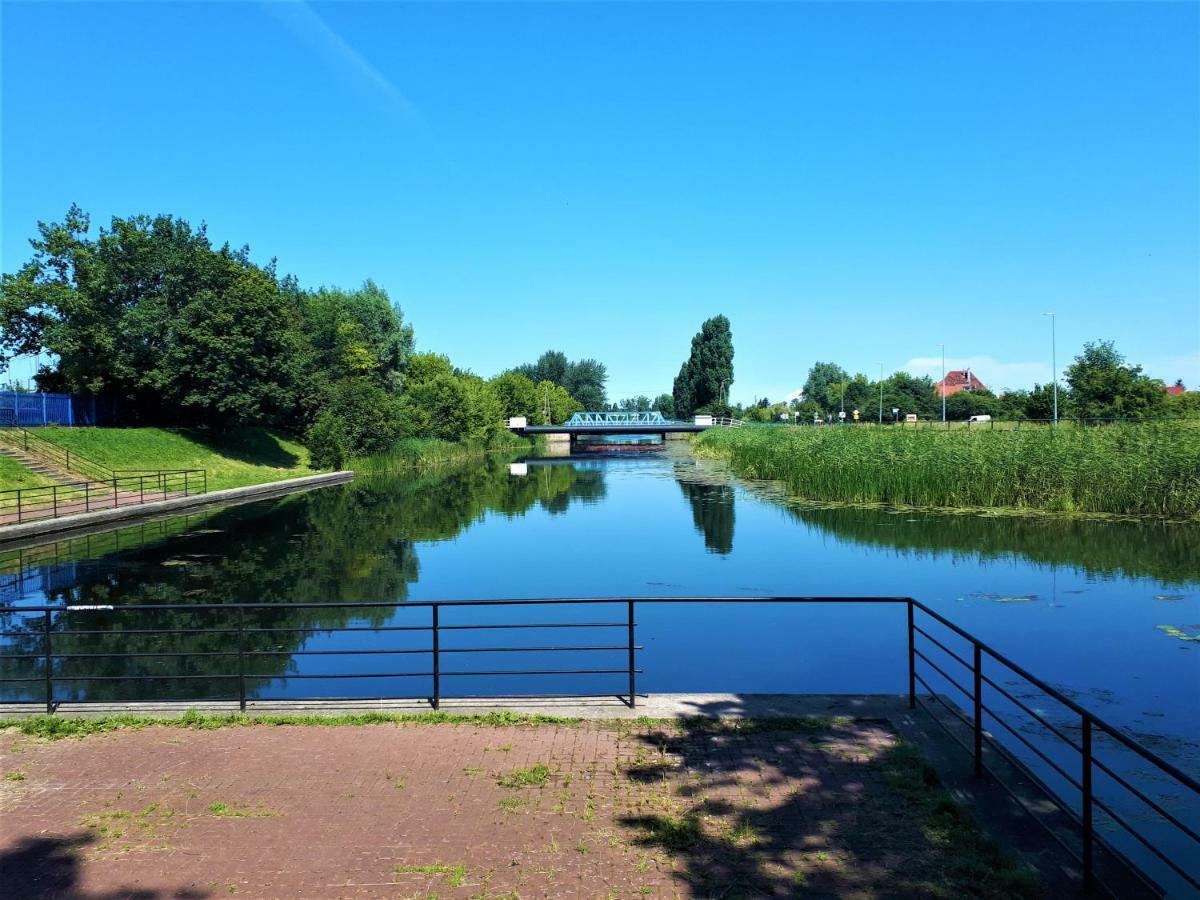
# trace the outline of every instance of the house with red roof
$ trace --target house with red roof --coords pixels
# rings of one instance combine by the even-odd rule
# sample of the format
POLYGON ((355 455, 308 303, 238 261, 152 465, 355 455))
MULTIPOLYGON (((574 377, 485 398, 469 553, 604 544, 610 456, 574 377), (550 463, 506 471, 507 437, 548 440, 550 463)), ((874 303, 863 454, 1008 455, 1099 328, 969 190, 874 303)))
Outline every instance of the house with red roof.
POLYGON ((969 369, 948 371, 944 378, 934 386, 939 396, 950 396, 962 391, 989 390, 987 386, 980 381, 969 369))

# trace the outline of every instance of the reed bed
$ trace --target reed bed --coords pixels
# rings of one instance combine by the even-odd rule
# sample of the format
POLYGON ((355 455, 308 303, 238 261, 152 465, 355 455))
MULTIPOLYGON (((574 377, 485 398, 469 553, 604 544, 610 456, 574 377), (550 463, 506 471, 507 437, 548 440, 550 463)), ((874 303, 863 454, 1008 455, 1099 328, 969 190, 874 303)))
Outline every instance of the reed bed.
POLYGON ((927 507, 983 507, 1158 517, 1200 520, 1200 430, 1169 423, 1062 429, 1044 428, 999 431, 921 430, 864 426, 791 427, 767 426, 708 430, 694 443, 698 454, 727 459, 737 475, 783 481, 794 495, 813 500, 927 507))
POLYGON ((409 438, 398 441, 388 453, 352 459, 348 466, 360 475, 393 472, 399 470, 447 466, 484 458, 490 453, 516 452, 530 449, 534 444, 529 440, 501 432, 490 441, 449 442, 433 438, 409 438))

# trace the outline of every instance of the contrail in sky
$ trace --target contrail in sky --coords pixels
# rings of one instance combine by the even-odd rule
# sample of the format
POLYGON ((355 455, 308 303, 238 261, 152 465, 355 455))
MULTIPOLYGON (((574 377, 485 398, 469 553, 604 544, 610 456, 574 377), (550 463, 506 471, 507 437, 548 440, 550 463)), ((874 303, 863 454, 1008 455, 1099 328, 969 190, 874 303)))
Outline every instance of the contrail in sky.
POLYGON ((415 107, 386 76, 326 23, 316 10, 305 0, 277 0, 277 2, 262 2, 262 6, 317 52, 330 68, 337 70, 359 85, 364 85, 394 111, 414 120, 418 117, 415 107))

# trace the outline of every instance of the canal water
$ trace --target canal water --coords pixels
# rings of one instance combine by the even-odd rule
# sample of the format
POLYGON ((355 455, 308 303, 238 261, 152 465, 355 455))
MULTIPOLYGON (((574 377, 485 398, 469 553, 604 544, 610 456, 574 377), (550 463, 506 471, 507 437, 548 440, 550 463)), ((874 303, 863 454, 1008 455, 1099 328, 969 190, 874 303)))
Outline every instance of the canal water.
MULTIPOLYGON (((8 626, 35 626, 18 609, 35 604, 122 605, 257 602, 444 600, 544 597, 713 596, 743 598, 738 605, 639 608, 640 688, 649 691, 900 693, 905 689, 904 609, 830 605, 783 608, 753 601, 777 595, 911 596, 924 602, 1072 697, 1169 755, 1188 757, 1200 736, 1200 640, 1200 580, 1200 528, 1193 526, 837 508, 790 502, 773 484, 738 481, 720 464, 694 458, 682 444, 671 444, 666 454, 633 458, 535 459, 512 467, 507 457, 461 468, 394 476, 364 476, 344 486, 158 522, 0 555, 0 609, 9 610, 8 626)), ((621 680, 588 679, 557 685, 509 680, 515 692, 614 692, 621 680)), ((624 610, 613 606, 555 612, 559 616, 623 621, 624 610)), ((318 634, 278 640, 279 651, 325 649, 329 638, 318 634)), ((279 657, 278 673, 320 671, 319 660, 279 657)), ((271 684, 271 695, 323 693, 323 684, 271 684)), ((325 613, 296 613, 293 624, 339 625, 325 613)), ((427 624, 428 610, 389 617, 397 624, 427 624)), ((356 692, 402 693, 395 684, 355 684, 356 692)), ((378 611, 350 610, 345 621, 382 621, 378 611)), ((588 643, 621 643, 623 635, 587 634, 588 643)), ((79 652, 100 652, 103 632, 79 652)), ((29 643, 10 636, 0 653, 29 643)), ((523 610, 494 613, 512 621, 523 610)))
MULTIPOLYGON (((339 656, 329 650, 419 650, 428 646, 428 631, 391 630, 427 626, 429 608, 308 610, 295 603, 562 597, 724 596, 739 603, 638 607, 639 691, 901 693, 907 688, 904 607, 831 604, 784 607, 755 601, 783 595, 913 596, 1191 774, 1200 772, 1200 532, 1197 526, 823 507, 789 501, 775 485, 737 480, 721 464, 694 458, 684 444, 671 443, 662 455, 485 461, 470 466, 414 474, 361 476, 349 485, 161 521, 0 555, 0 678, 37 677, 43 619, 21 609, 44 603, 116 607, 64 616, 52 627, 87 632, 55 638, 55 654, 80 654, 56 663, 56 696, 66 700, 237 696, 228 673, 231 616, 182 612, 146 614, 136 624, 120 612, 138 605, 255 602, 273 606, 244 620, 251 697, 428 696, 428 670, 428 654, 339 656), (171 638, 130 632, 137 627, 181 630, 171 638), (103 655, 131 651, 164 654, 126 659, 103 655), (120 680, 129 673, 156 678, 134 684, 120 680), (371 675, 353 680, 301 676, 371 675)), ((554 653, 444 655, 442 694, 619 693, 627 687, 625 675, 517 676, 471 674, 502 669, 624 668, 626 652, 616 649, 570 659, 554 653)), ((443 650, 528 644, 620 646, 626 632, 615 629, 558 628, 516 639, 510 630, 445 632, 443 650)), ((626 607, 614 604, 553 609, 443 610, 442 626, 486 622, 622 623, 626 607)), ((4 700, 37 699, 44 687, 36 680, 0 685, 4 700)), ((1035 709, 1071 729, 1070 716, 1007 680, 1035 709)))

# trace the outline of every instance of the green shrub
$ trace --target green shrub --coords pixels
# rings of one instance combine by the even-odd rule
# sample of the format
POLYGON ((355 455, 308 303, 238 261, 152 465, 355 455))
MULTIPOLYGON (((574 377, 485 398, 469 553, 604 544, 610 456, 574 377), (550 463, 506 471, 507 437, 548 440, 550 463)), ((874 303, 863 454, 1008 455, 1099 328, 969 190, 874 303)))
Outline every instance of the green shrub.
POLYGON ((366 379, 356 378, 342 381, 330 389, 326 403, 309 432, 309 448, 315 464, 335 463, 331 460, 386 452, 391 448, 400 434, 400 406, 395 396, 376 384, 366 379))
POLYGON ((309 450, 312 467, 324 469, 339 469, 344 466, 347 456, 346 436, 341 418, 331 410, 326 409, 318 417, 307 433, 305 443, 309 450))

